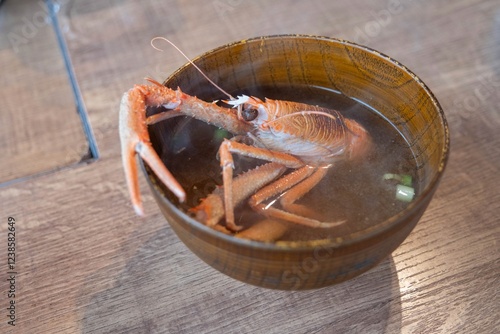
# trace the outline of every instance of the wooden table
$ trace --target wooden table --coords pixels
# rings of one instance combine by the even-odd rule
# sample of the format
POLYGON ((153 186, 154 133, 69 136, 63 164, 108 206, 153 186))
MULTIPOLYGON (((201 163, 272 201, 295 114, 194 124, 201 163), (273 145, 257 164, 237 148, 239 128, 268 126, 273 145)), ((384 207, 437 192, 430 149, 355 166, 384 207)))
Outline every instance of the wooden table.
POLYGON ((500 172, 500 94, 500 4, 495 0, 459 1, 363 0, 257 1, 225 0, 196 1, 154 0, 141 1, 61 0, 53 3, 59 31, 53 27, 43 1, 17 1, 7 0, 0 8, 1 131, 0 194, 0 333, 429 333, 491 333, 500 331, 499 260, 500 172), (148 45, 153 36, 166 36, 192 57, 225 43, 254 36, 287 33, 324 35, 355 41, 391 55, 417 73, 433 91, 445 110, 452 137, 452 149, 446 173, 430 206, 409 238, 378 267, 349 282, 315 291, 293 292, 273 291, 246 285, 220 274, 197 258, 177 239, 156 206, 141 175, 147 217, 143 219, 134 215, 127 195, 121 166, 117 126, 119 100, 123 92, 148 75, 161 81, 186 61, 171 48, 161 54, 148 45), (16 264, 10 270, 7 261, 7 231, 14 225, 16 264), (11 299, 15 302, 15 327, 7 324, 11 299), (66 65, 71 66, 77 86, 70 86, 66 65), (59 49, 60 42, 67 47, 66 63, 59 49), (7 297, 10 289, 15 288, 15 298, 7 297), (75 107, 75 96, 80 96, 82 103, 75 107), (97 148, 88 145, 89 138, 97 143, 97 148), (9 216, 16 220, 9 227, 9 216))

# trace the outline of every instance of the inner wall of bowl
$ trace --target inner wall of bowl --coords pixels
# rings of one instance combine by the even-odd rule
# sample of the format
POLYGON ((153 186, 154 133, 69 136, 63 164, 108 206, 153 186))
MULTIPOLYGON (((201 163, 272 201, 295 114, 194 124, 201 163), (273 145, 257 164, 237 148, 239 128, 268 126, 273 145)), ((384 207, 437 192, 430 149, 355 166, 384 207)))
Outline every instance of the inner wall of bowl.
MULTIPOLYGON (((346 42, 328 39, 299 36, 274 36, 239 42, 214 50, 196 59, 195 63, 214 81, 225 90, 250 94, 259 86, 272 87, 287 85, 300 87, 317 86, 338 91, 372 107, 389 120, 407 140, 416 157, 420 191, 424 190, 439 171, 446 145, 446 135, 443 129, 443 123, 437 103, 419 80, 402 66, 375 51, 346 42)), ((221 93, 212 85, 192 66, 188 64, 176 72, 164 83, 171 88, 179 87, 187 93, 208 101, 221 98, 221 93)))

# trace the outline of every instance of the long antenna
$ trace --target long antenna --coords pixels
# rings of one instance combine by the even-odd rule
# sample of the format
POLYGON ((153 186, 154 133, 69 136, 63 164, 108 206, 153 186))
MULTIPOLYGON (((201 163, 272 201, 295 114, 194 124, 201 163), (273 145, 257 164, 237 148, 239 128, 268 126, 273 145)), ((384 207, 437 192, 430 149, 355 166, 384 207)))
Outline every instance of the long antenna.
POLYGON ((185 59, 201 73, 204 78, 220 91, 227 96, 232 100, 234 100, 234 98, 228 93, 220 87, 207 76, 198 66, 185 55, 183 51, 178 48, 175 44, 166 38, 164 37, 154 37, 151 41, 151 46, 155 49, 159 51, 163 52, 164 50, 155 46, 154 43, 155 41, 160 40, 164 41, 168 43, 176 49, 185 59))

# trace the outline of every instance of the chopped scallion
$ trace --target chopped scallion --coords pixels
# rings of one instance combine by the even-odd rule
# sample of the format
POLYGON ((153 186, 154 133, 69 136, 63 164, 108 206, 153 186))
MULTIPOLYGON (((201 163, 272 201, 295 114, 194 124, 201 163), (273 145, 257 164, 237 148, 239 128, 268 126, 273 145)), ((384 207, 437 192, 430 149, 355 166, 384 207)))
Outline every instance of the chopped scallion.
POLYGON ((397 174, 387 173, 383 175, 383 179, 386 180, 394 179, 396 175, 397 174))
POLYGON ((401 175, 401 179, 400 181, 402 185, 406 186, 411 187, 412 183, 412 176, 410 175, 401 175))
POLYGON ((217 129, 214 134, 214 138, 217 140, 221 140, 225 138, 228 138, 232 135, 229 132, 223 129, 217 129))
POLYGON ((412 184, 412 177, 411 175, 403 174, 397 174, 387 173, 383 175, 383 179, 386 180, 396 180, 400 182, 400 184, 407 186, 411 186, 412 184))
POLYGON ((397 185, 396 194, 396 199, 407 202, 413 201, 412 200, 415 194, 414 188, 405 185, 399 184, 397 185))

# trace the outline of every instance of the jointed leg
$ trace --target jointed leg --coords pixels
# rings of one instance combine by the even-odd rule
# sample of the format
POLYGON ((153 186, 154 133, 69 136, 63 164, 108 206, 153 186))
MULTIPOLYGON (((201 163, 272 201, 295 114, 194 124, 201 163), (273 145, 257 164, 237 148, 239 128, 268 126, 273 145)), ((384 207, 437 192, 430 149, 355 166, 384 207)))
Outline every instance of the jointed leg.
POLYGON ((344 223, 344 221, 332 222, 323 222, 316 219, 310 218, 314 215, 307 207, 294 203, 315 186, 323 179, 327 172, 327 168, 313 168, 306 166, 286 176, 267 186, 250 198, 250 205, 256 210, 269 217, 276 218, 312 227, 321 228, 329 228, 337 226, 344 223), (281 197, 280 202, 283 206, 284 210, 268 206, 262 202, 287 190, 289 190, 281 197))
POLYGON ((328 169, 319 167, 313 173, 301 182, 290 189, 280 197, 280 203, 286 212, 289 212, 299 216, 306 217, 317 217, 318 213, 308 207, 304 205, 298 204, 295 203, 312 189, 324 178, 327 173, 328 169))
MULTIPOLYGON (((236 206, 246 199, 262 187, 276 179, 285 172, 286 167, 276 163, 268 163, 257 167, 242 174, 237 176, 232 182, 233 206, 236 206)), ((211 227, 215 227, 225 214, 224 205, 224 192, 223 188, 216 188, 212 193, 202 200, 200 204, 189 211, 195 213, 197 220, 211 227)), ((227 224, 230 229, 234 231, 238 230, 239 226, 227 224)))
POLYGON ((237 231, 241 228, 235 224, 234 214, 233 185, 233 175, 234 163, 232 154, 236 154, 266 160, 271 162, 275 162, 286 167, 295 168, 302 166, 303 164, 300 160, 290 155, 278 152, 274 152, 264 149, 255 147, 229 140, 224 140, 220 147, 219 151, 223 176, 224 198, 224 204, 226 219, 226 223, 232 230, 237 231))

